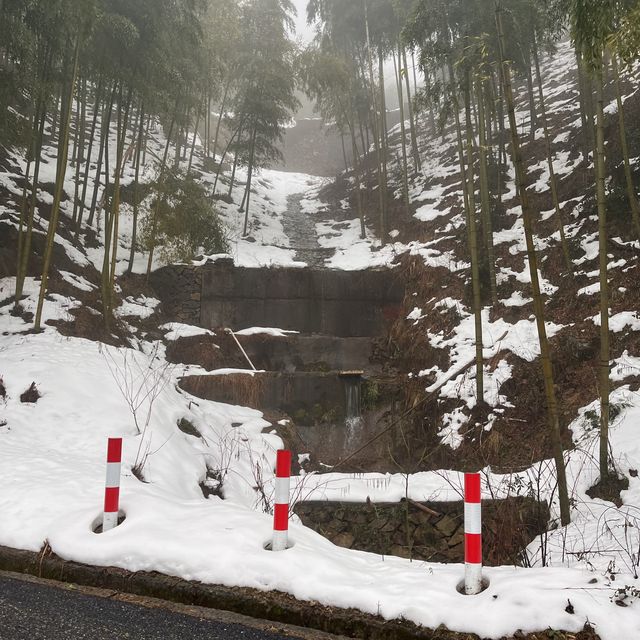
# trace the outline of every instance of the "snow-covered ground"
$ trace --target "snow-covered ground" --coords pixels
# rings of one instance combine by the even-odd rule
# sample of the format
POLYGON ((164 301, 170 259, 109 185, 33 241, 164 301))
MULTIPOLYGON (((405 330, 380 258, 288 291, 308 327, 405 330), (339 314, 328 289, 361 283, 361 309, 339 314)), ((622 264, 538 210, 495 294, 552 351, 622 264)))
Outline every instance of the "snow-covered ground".
MULTIPOLYGON (((293 547, 277 555, 263 548, 270 538, 272 519, 255 486, 261 482, 269 502, 273 493, 273 465, 280 438, 262 431, 270 426, 257 411, 195 399, 177 389, 176 381, 183 369, 166 364, 161 349, 145 343, 140 350, 110 348, 82 339, 62 337, 50 328, 44 334, 0 337, 6 395, 0 413, 0 544, 38 551, 46 541, 60 557, 93 564, 159 572, 203 582, 281 590, 296 597, 342 607, 353 607, 391 619, 401 617, 432 628, 444 623, 450 629, 496 638, 517 630, 532 631, 550 627, 577 632, 588 619, 604 640, 634 639, 640 632, 640 603, 630 594, 621 608, 615 604, 618 588, 640 586, 632 575, 639 545, 636 509, 619 510, 602 531, 604 514, 615 507, 600 500, 589 501, 584 492, 598 475, 587 449, 571 456, 570 475, 577 499, 572 527, 548 534, 546 562, 567 567, 523 569, 505 567, 485 569, 490 586, 481 596, 465 597, 455 590, 463 575, 463 566, 416 562, 339 548, 293 519, 290 532, 293 547), (105 534, 92 533, 101 513, 106 443, 107 436, 124 437, 121 508, 127 517, 122 525, 105 534), (207 469, 218 471, 223 479, 225 500, 215 497, 205 499, 198 485, 205 480, 207 469), (42 397, 34 404, 22 403, 18 397, 34 380, 42 397), (187 418, 201 434, 200 438, 182 433, 176 425, 187 418), (586 542, 599 546, 582 558, 571 555, 586 542), (143 482, 131 472, 140 465, 143 482), (565 611, 569 599, 575 612, 565 611)), ((291 497, 373 501, 398 499, 404 494, 404 478, 398 476, 329 474, 295 477, 291 497)), ((639 395, 621 389, 627 407, 612 430, 612 448, 633 468, 640 466, 640 447, 636 432, 640 416, 639 395)), ((527 492, 540 477, 542 498, 553 492, 548 462, 514 477, 499 477, 486 470, 484 497, 527 492)), ((430 472, 410 478, 410 493, 416 499, 458 500, 462 480, 456 472, 430 472)), ((640 503, 640 480, 634 477, 624 502, 640 503)), ((586 438, 580 417, 573 429, 578 439, 586 438)), ((528 549, 533 560, 539 552, 538 541, 528 549)))
MULTIPOLYGON (((220 201, 218 206, 227 227, 230 250, 236 265, 247 267, 271 266, 276 267, 305 267, 305 263, 295 260, 296 248, 292 246, 283 228, 282 217, 287 210, 289 197, 314 190, 327 181, 323 178, 297 173, 287 173, 263 168, 253 181, 256 194, 252 195, 250 223, 248 238, 243 237, 244 214, 238 211, 238 205, 230 205, 220 201)), ((240 202, 242 198, 242 190, 237 187, 233 202, 240 202)), ((240 169, 238 175, 240 183, 246 182, 246 170, 240 169)), ((215 177, 204 175, 203 182, 213 181, 215 177)))

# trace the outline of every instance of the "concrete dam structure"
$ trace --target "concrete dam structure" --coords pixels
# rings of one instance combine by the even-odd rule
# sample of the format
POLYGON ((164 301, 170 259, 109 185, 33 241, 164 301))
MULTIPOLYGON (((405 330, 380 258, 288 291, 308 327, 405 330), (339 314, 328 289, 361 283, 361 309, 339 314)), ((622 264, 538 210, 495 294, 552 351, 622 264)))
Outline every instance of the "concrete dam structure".
POLYGON ((256 327, 276 328, 297 332, 283 337, 264 334, 237 336, 245 352, 260 372, 254 375, 239 373, 231 375, 196 375, 183 378, 180 384, 184 390, 198 397, 282 413, 291 417, 300 438, 315 457, 329 464, 368 437, 388 405, 389 394, 382 391, 378 378, 379 368, 371 360, 374 341, 385 336, 402 309, 404 288, 393 270, 340 271, 285 268, 239 268, 228 262, 217 262, 200 267, 184 266, 165 267, 152 274, 153 288, 162 293, 164 305, 171 315, 170 320, 188 323, 219 332, 222 328, 235 331, 256 327))
POLYGON ((317 334, 340 337, 370 337, 382 335, 389 323, 397 317, 404 295, 404 288, 392 269, 355 271, 319 270, 292 268, 237 268, 229 261, 219 261, 202 267, 186 266, 169 266, 152 273, 151 282, 157 291, 162 292, 163 303, 175 320, 189 323, 211 329, 226 327, 238 330, 253 327, 276 327, 281 329, 297 331, 301 334, 317 334))

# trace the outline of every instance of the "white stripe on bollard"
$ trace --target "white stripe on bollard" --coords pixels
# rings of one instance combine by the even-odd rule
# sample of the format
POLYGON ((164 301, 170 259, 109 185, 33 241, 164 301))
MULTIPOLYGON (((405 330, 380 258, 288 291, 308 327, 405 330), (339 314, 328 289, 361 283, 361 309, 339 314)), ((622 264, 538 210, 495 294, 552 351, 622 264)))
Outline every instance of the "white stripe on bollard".
POLYGON ((472 534, 481 534, 481 507, 480 503, 464 503, 464 511, 465 533, 472 534))
POLYGON ((290 478, 276 477, 275 483, 275 487, 274 504, 289 504, 290 482, 290 478))
POLYGON ((105 487, 118 487, 120 483, 121 467, 121 462, 107 462, 106 473, 106 480, 105 487))

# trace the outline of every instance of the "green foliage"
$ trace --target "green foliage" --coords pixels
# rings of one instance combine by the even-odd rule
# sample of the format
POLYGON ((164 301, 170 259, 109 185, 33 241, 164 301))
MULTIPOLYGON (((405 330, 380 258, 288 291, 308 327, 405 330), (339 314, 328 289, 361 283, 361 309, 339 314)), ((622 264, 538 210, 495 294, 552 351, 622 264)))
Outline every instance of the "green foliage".
POLYGON ((365 379, 361 382, 361 388, 360 392, 361 396, 361 407, 363 411, 368 410, 372 410, 379 406, 381 399, 381 391, 377 382, 373 380, 365 379))
MULTIPOLYGON (((584 422, 583 425, 586 433, 590 432, 597 433, 600 428, 600 415, 599 411, 593 410, 587 410, 583 415, 584 422)), ((611 424, 619 417, 623 410, 629 406, 627 403, 621 402, 619 403, 613 403, 609 405, 609 420, 611 424)))
MULTIPOLYGON (((169 174, 157 188, 161 202, 158 210, 156 242, 162 259, 165 263, 186 262, 191 260, 201 253, 207 255, 227 252, 228 246, 223 225, 215 208, 203 187, 189 176, 169 174)), ((151 241, 153 220, 150 212, 142 219, 141 240, 145 245, 151 241)))
POLYGON ((559 15, 558 0, 547 0, 536 2, 529 0, 478 0, 417 0, 408 14, 402 32, 404 40, 412 46, 419 47, 422 53, 420 58, 421 66, 436 71, 443 65, 463 59, 470 40, 481 39, 486 50, 484 55, 489 63, 496 63, 498 59, 498 43, 495 22, 495 12, 498 4, 502 10, 504 28, 507 36, 505 43, 505 58, 513 63, 516 69, 523 71, 530 65, 530 55, 534 36, 549 42, 557 40, 562 32, 563 21, 559 15))
POLYGON ((292 17, 294 10, 289 0, 247 0, 241 7, 240 17, 241 39, 240 51, 236 52, 238 72, 237 86, 231 109, 234 114, 232 129, 241 127, 245 134, 235 141, 232 146, 242 159, 251 162, 254 167, 267 166, 282 157, 276 143, 281 141, 285 126, 291 119, 299 104, 295 94, 296 85, 295 74, 295 50, 289 35, 289 29, 293 27, 292 17))
POLYGON ((611 44, 618 54, 625 65, 630 66, 637 60, 640 55, 640 2, 637 2, 635 7, 634 7, 622 17, 618 31, 611 37, 611 44))
POLYGON ((628 63, 635 57, 640 47, 640 31, 637 20, 640 16, 640 6, 637 0, 559 0, 564 3, 570 21, 572 39, 587 65, 592 71, 601 67, 603 54, 606 48, 612 45, 619 50, 624 61, 628 63))

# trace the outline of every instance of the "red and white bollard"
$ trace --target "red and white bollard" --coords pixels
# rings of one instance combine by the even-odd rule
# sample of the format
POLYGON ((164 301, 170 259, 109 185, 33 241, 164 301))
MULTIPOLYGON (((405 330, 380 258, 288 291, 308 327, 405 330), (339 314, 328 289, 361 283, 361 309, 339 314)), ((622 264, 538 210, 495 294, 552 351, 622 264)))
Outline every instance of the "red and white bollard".
POLYGON ((465 538, 465 594, 474 595, 482 592, 482 559, 481 510, 481 478, 479 473, 466 473, 464 479, 464 516, 465 538))
POLYGON ((122 438, 109 438, 108 442, 105 493, 103 519, 103 533, 116 527, 118 523, 120 483, 122 451, 122 438))
POLYGON ((272 551, 279 551, 286 550, 288 545, 289 496, 290 492, 291 452, 288 450, 278 450, 277 454, 274 505, 274 520, 272 544, 272 551))

